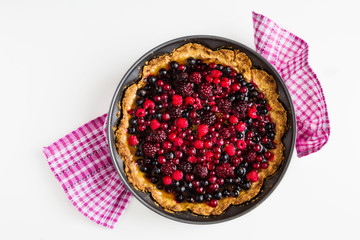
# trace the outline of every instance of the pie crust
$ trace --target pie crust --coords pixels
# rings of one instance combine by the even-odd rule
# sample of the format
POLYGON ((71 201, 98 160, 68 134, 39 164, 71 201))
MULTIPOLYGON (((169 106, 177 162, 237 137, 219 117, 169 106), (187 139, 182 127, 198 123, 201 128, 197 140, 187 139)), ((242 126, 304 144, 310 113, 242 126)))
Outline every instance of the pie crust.
POLYGON ((202 45, 194 43, 188 43, 176 49, 171 53, 162 55, 151 60, 145 63, 140 75, 140 80, 125 88, 125 92, 122 100, 119 104, 119 108, 118 117, 122 117, 119 125, 115 130, 116 147, 119 155, 123 161, 125 166, 125 171, 129 182, 137 189, 145 192, 149 192, 156 203, 163 207, 167 211, 171 212, 188 211, 203 216, 218 215, 222 213, 232 204, 237 205, 245 203, 255 198, 259 193, 266 178, 274 174, 281 164, 284 157, 284 147, 281 140, 286 130, 287 116, 285 109, 279 101, 274 78, 263 70, 254 68, 250 59, 247 55, 236 49, 232 50, 228 49, 221 49, 214 51, 202 45), (259 176, 259 180, 252 183, 250 190, 241 190, 239 197, 228 197, 220 199, 217 207, 211 207, 204 202, 202 203, 176 202, 173 194, 157 189, 156 185, 150 182, 139 169, 136 163, 137 158, 134 154, 136 148, 128 144, 128 129, 130 116, 127 111, 135 107, 136 91, 146 85, 145 79, 150 75, 157 75, 158 71, 163 68, 168 68, 170 61, 176 61, 180 64, 186 64, 186 60, 190 57, 196 59, 200 59, 205 63, 215 63, 230 66, 244 77, 245 81, 255 83, 258 89, 263 93, 271 108, 269 114, 272 120, 276 125, 275 139, 276 149, 269 150, 275 155, 273 161, 269 161, 269 168, 258 170, 259 176))

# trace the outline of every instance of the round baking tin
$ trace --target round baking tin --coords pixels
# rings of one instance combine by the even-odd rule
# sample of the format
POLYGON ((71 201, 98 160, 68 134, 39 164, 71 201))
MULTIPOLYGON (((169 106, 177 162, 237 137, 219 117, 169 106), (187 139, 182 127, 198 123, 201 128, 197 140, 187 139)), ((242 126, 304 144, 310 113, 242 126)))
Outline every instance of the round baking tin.
POLYGON ((293 104, 287 88, 281 77, 272 65, 259 54, 245 45, 232 40, 217 36, 201 35, 196 36, 187 36, 171 40, 160 45, 152 49, 135 62, 120 81, 113 97, 108 115, 107 126, 107 138, 110 152, 113 163, 122 181, 135 198, 151 210, 167 218, 185 223, 198 224, 204 224, 219 223, 236 218, 252 210, 262 202, 272 193, 283 177, 290 162, 295 143, 296 133, 296 122, 293 104), (165 53, 170 53, 175 49, 187 43, 199 43, 211 49, 215 50, 221 48, 238 49, 248 55, 251 60, 254 67, 265 70, 268 73, 273 76, 276 81, 280 100, 287 112, 288 124, 288 130, 285 134, 282 140, 285 146, 284 159, 282 164, 274 175, 267 178, 258 195, 250 201, 240 205, 232 205, 221 215, 207 217, 195 215, 189 212, 171 213, 164 210, 163 208, 156 204, 149 194, 137 190, 128 182, 123 163, 117 152, 115 145, 114 132, 113 128, 117 126, 120 120, 117 116, 119 103, 123 97, 124 89, 139 79, 140 72, 146 61, 156 57, 165 53))

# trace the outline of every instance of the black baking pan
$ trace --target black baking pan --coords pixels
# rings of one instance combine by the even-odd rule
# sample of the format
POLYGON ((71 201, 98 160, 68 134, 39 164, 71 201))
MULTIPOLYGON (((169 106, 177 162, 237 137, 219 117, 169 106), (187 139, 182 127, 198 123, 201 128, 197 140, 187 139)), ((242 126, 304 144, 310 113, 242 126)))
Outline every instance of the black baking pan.
POLYGON ((170 219, 186 223, 199 224, 206 224, 223 222, 240 216, 248 212, 257 206, 269 196, 279 183, 284 175, 289 164, 294 148, 296 133, 296 121, 291 97, 285 84, 281 77, 272 65, 260 55, 248 47, 242 44, 232 40, 216 36, 187 36, 168 41, 156 47, 145 54, 131 66, 119 83, 111 103, 108 115, 107 128, 107 138, 111 156, 114 165, 121 179, 130 192, 142 203, 151 210, 161 215, 170 219), (267 179, 258 195, 252 200, 246 203, 235 206, 230 206, 222 215, 206 217, 195 215, 189 212, 171 213, 166 211, 155 203, 149 194, 137 190, 128 182, 123 163, 116 150, 113 127, 117 126, 119 122, 117 115, 119 110, 118 105, 122 98, 125 88, 139 79, 140 72, 146 61, 165 53, 170 53, 175 49, 189 42, 199 43, 211 49, 215 50, 221 48, 225 48, 238 49, 248 55, 252 62, 254 67, 263 69, 275 78, 277 85, 280 101, 286 109, 288 117, 288 130, 283 137, 283 141, 285 148, 284 159, 282 165, 275 174, 267 179))

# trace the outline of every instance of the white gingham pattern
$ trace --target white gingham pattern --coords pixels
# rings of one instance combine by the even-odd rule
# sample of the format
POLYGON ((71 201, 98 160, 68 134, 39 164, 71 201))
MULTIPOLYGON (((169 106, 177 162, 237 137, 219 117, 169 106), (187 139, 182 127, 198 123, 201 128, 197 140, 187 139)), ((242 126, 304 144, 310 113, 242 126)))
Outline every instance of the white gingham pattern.
POLYGON ((103 128, 106 118, 106 114, 89 122, 47 147, 43 149, 51 169, 61 184, 69 199, 78 210, 91 220, 104 226, 112 228, 128 203, 131 194, 122 183, 112 163, 103 128))
POLYGON ((264 16, 253 12, 254 40, 257 52, 267 59, 279 72, 289 90, 294 104, 297 123, 297 131, 296 146, 298 158, 320 150, 325 145, 328 140, 330 133, 330 126, 325 98, 318 78, 309 65, 308 60, 308 44, 303 40, 284 29, 279 27, 275 22, 264 16))

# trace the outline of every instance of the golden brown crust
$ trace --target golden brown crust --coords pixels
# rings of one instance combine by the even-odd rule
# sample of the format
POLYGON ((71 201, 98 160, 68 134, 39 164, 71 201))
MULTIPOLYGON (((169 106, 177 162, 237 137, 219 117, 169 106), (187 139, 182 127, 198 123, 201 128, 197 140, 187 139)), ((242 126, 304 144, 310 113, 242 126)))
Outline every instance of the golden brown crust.
POLYGON ((151 193, 154 200, 166 210, 171 212, 184 211, 190 210, 193 213, 205 216, 222 214, 231 204, 237 205, 247 202, 256 197, 260 190, 265 178, 274 174, 280 165, 283 159, 283 152, 284 148, 281 139, 286 129, 286 112, 282 105, 278 100, 278 95, 276 89, 276 83, 273 77, 267 74, 265 71, 252 68, 252 64, 247 55, 237 50, 222 49, 214 51, 196 43, 188 43, 176 49, 170 54, 165 54, 153 59, 146 63, 142 70, 139 82, 135 83, 126 89, 120 108, 122 115, 121 121, 115 133, 116 145, 118 152, 124 163, 129 182, 137 189, 151 193), (156 75, 161 68, 166 68, 172 60, 183 64, 189 56, 197 59, 201 59, 206 63, 213 62, 233 67, 238 72, 242 73, 246 81, 253 81, 264 94, 271 108, 270 115, 273 121, 276 125, 276 131, 275 142, 277 146, 272 152, 274 153, 274 160, 270 162, 268 168, 259 172, 259 180, 253 184, 249 190, 241 192, 239 196, 235 198, 224 198, 220 200, 218 206, 214 208, 209 206, 205 203, 177 203, 172 195, 156 188, 156 186, 146 179, 143 173, 138 169, 134 154, 135 148, 128 145, 127 139, 128 135, 126 129, 128 128, 129 114, 126 112, 133 107, 136 96, 136 91, 145 85, 144 79, 150 75, 156 75))

